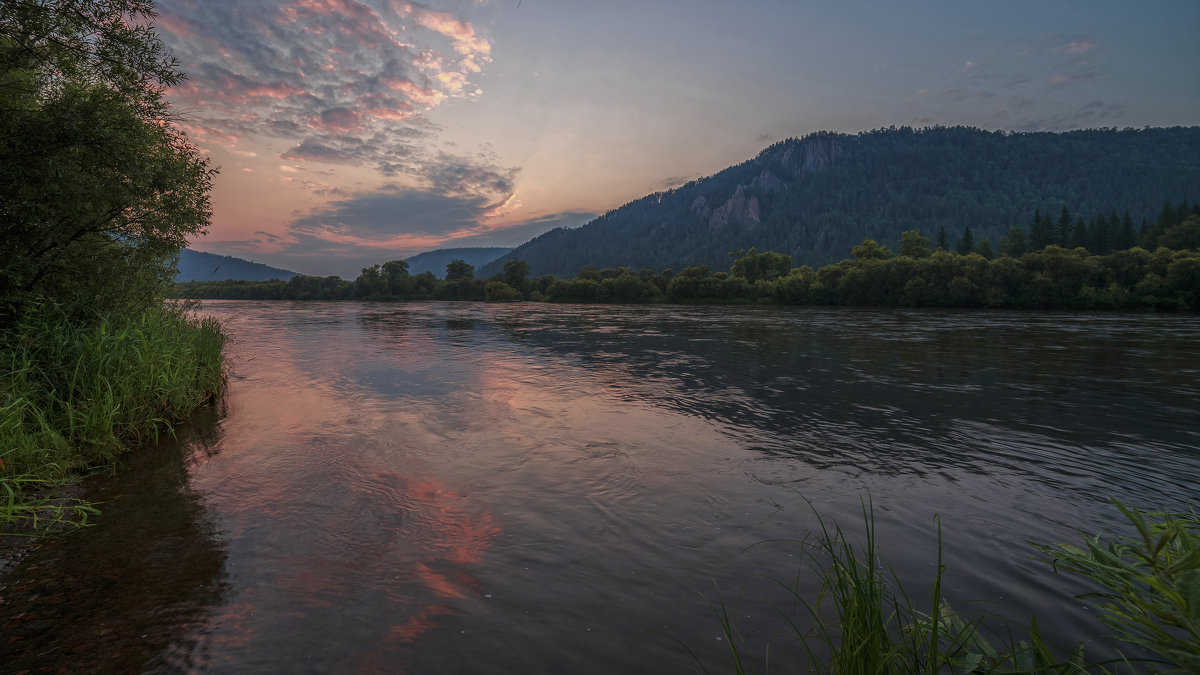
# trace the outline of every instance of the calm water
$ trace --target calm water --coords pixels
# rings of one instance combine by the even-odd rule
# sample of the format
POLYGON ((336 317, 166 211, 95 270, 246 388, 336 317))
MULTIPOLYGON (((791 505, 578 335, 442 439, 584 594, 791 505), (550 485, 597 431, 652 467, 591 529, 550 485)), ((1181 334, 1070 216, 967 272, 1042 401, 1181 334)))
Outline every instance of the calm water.
MULTIPOLYGON (((85 671, 683 673, 696 666, 681 641, 719 672, 728 663, 709 601, 718 585, 730 601, 747 581, 747 595, 780 596, 760 575, 791 578, 800 559, 794 546, 755 542, 802 538, 816 522, 810 505, 855 532, 861 529, 860 499, 873 498, 883 554, 917 593, 926 591, 936 554, 935 514, 942 515, 947 595, 952 601, 1025 619, 1035 611, 1054 639, 1105 647, 1104 629, 1072 594, 1083 589, 1035 560, 1027 541, 1074 541, 1077 531, 1121 527, 1110 496, 1148 509, 1179 508, 1200 493, 1200 319, 1195 317, 854 310, 438 304, 316 304, 210 302, 204 310, 222 318, 233 337, 228 398, 183 429, 179 443, 145 450, 91 490, 105 510, 98 526, 46 545, 5 581, 1 670, 85 671)), ((739 623, 758 651, 781 625, 763 603, 748 597, 739 608, 739 623)), ((787 654, 787 639, 774 638, 773 656, 787 654)))

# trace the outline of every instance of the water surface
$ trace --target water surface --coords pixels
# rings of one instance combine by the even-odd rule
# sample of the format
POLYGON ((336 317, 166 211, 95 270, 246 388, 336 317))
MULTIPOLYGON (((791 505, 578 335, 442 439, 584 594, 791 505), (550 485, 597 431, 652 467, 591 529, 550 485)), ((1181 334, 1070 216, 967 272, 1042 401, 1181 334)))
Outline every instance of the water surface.
MULTIPOLYGON (((923 594, 936 558, 936 515, 941 515, 948 598, 1024 620, 1033 612, 1057 642, 1086 641, 1098 656, 1107 646, 1104 629, 1073 595, 1083 588, 1036 561, 1027 541, 1074 541, 1077 531, 1121 527, 1110 497, 1148 509, 1181 508, 1200 491, 1200 319, 1189 316, 902 311, 789 308, 550 306, 546 305, 205 302, 232 334, 229 390, 224 404, 180 430, 180 442, 147 449, 91 489, 105 511, 97 526, 43 547, 9 578, 0 615, 12 668, 59 671, 685 673, 696 666, 683 643, 717 671, 727 663, 710 602, 718 586, 729 601, 740 591, 781 599, 764 577, 791 578, 800 559, 794 546, 756 542, 802 538, 817 524, 814 511, 858 531, 862 499, 873 499, 883 553, 910 587, 923 594)), ((761 602, 748 598, 737 616, 754 649, 788 653, 780 622, 761 602)))

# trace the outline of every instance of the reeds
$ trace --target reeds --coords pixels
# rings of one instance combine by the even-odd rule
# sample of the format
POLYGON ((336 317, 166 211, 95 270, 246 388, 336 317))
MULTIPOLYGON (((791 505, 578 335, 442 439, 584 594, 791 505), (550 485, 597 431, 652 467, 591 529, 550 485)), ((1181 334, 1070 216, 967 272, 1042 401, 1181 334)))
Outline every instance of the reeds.
MULTIPOLYGON (((1101 661, 1088 661, 1081 643, 1065 651, 1046 643, 1034 616, 1026 626, 993 614, 960 615, 942 595, 943 566, 940 521, 934 574, 927 593, 914 598, 881 558, 876 539, 873 508, 869 501, 863 504, 863 534, 855 539, 817 514, 817 528, 801 542, 803 563, 792 580, 768 579, 783 592, 784 601, 764 599, 781 619, 781 639, 756 658, 733 618, 746 597, 739 593, 732 610, 720 594, 710 604, 722 628, 735 673, 768 672, 782 660, 795 662, 783 670, 854 675, 965 673, 1043 673, 1050 674, 1107 673, 1121 665, 1124 672, 1200 672, 1200 519, 1194 514, 1144 514, 1116 504, 1138 531, 1138 538, 1085 537, 1086 549, 1064 545, 1035 545, 1058 568, 1078 573, 1106 590, 1078 597, 1091 600, 1105 621, 1116 630, 1115 644, 1140 647, 1152 653, 1149 658, 1131 658, 1119 651, 1101 661)), ((697 658, 701 672, 711 671, 697 658)))
MULTIPOLYGON (((196 319, 178 308, 161 307, 133 317, 97 316, 86 322, 49 309, 28 316, 0 337, 0 479, 0 526, 28 516, 40 489, 79 471, 111 465, 121 453, 158 435, 219 394, 224 382, 222 352, 224 337, 214 319, 196 319)), ((72 511, 72 521, 87 513, 72 511)))

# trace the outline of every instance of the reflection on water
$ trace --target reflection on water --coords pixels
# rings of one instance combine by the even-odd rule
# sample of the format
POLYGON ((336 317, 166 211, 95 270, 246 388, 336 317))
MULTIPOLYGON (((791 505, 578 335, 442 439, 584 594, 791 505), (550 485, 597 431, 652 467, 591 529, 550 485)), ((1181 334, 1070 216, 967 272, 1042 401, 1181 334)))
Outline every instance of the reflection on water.
POLYGON ((59 538, 35 551, 16 573, 6 577, 0 605, 0 672, 136 672, 203 668, 209 657, 202 645, 212 608, 221 603, 229 587, 225 573, 226 550, 199 495, 188 487, 188 471, 217 451, 220 441, 216 412, 207 410, 182 430, 192 441, 186 454, 171 442, 136 455, 114 476, 90 481, 90 497, 100 502, 104 514, 96 527, 59 538))
MULTIPOLYGON (((807 502, 853 529, 865 494, 873 498, 883 551, 902 577, 923 590, 935 555, 934 514, 943 515, 947 595, 1023 619, 1036 611, 1053 639, 1104 646, 1104 629, 1070 595, 1081 590, 1034 561, 1025 540, 1073 540, 1077 531, 1121 527, 1109 496, 1148 508, 1178 508, 1200 490, 1200 321, 1196 317, 739 308, 619 307, 456 304, 314 304, 215 302, 206 305, 235 335, 225 415, 185 432, 179 452, 149 451, 99 489, 119 491, 99 526, 50 546, 19 570, 2 617, 23 662, 58 671, 109 662, 144 669, 231 672, 686 672, 693 662, 676 637, 717 668, 725 659, 715 620, 703 597, 716 584, 731 596, 749 579, 749 592, 772 592, 757 574, 789 579, 799 558, 789 546, 745 547, 768 539, 801 539, 816 520, 807 502), (96 603, 74 598, 93 586, 96 603)), ((757 650, 771 639, 779 620, 747 603, 738 619, 757 650)))

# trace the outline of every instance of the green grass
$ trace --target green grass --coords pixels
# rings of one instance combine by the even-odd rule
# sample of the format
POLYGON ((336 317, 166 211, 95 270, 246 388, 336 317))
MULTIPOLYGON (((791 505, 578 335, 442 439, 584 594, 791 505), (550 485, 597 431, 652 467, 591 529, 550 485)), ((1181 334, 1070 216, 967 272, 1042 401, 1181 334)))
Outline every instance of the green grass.
POLYGON ((220 393, 224 382, 222 354, 224 336, 214 319, 196 319, 178 308, 155 308, 135 317, 92 317, 87 322, 50 309, 28 315, 0 337, 0 527, 40 515, 39 525, 59 519, 81 522, 90 513, 82 503, 41 499, 45 489, 83 471, 112 465, 120 454, 141 443, 154 439, 220 393))
MULTIPOLYGON (((711 605, 729 647, 732 670, 737 673, 771 672, 781 659, 794 662, 783 669, 846 675, 936 673, 1106 673, 1118 665, 1135 672, 1200 672, 1200 519, 1194 514, 1145 514, 1116 504, 1138 531, 1138 538, 1085 536, 1085 549, 1067 545, 1035 545, 1055 567, 1087 577, 1104 590, 1078 597, 1089 600, 1115 633, 1116 645, 1138 646, 1154 656, 1133 660, 1119 651, 1102 661, 1087 661, 1081 643, 1066 651, 1047 644, 1034 617, 1024 626, 992 614, 959 615, 942 595, 943 566, 939 522, 936 570, 925 595, 912 597, 879 555, 872 506, 863 505, 863 534, 855 539, 817 514, 818 528, 801 544, 804 563, 791 581, 769 580, 783 589, 785 602, 767 601, 780 618, 784 639, 758 657, 751 654, 748 642, 733 619, 745 597, 741 592, 731 607, 719 593, 711 605), (818 584, 815 594, 810 590, 812 579, 818 584)), ((701 672, 711 672, 697 659, 701 672)))
POLYGON ((1166 668, 1158 672, 1200 673, 1200 517, 1194 512, 1145 514, 1114 501, 1116 506, 1135 528, 1137 537, 1084 536, 1084 546, 1034 544, 1035 548, 1049 557, 1044 561, 1055 567, 1093 580, 1102 590, 1078 596, 1092 604, 1120 642, 1138 647, 1157 655, 1153 668, 1166 668))

